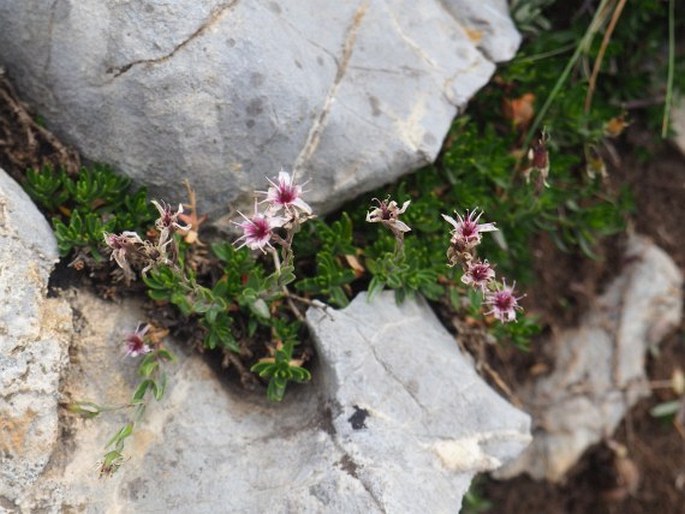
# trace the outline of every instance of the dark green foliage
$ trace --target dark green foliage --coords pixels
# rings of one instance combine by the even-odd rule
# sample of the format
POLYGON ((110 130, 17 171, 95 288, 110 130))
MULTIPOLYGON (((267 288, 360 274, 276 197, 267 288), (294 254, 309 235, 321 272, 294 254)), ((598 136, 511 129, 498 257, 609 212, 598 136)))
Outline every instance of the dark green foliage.
POLYGON ((103 217, 91 212, 85 214, 83 218, 78 210, 74 210, 69 219, 68 225, 66 225, 57 217, 53 218, 53 225, 60 255, 65 256, 74 248, 81 248, 89 253, 97 262, 102 259, 97 247, 102 245, 103 235, 104 232, 111 232, 115 226, 115 220, 110 218, 107 222, 103 223, 103 217))
POLYGON ((52 212, 57 212, 58 208, 64 204, 69 198, 69 192, 64 184, 69 180, 63 170, 54 171, 49 167, 45 167, 41 170, 33 169, 28 169, 26 177, 25 188, 28 194, 42 207, 46 210, 52 212))
POLYGON ((274 352, 274 357, 265 359, 255 364, 251 367, 251 371, 258 374, 260 377, 269 379, 267 390, 267 397, 273 401, 282 401, 288 382, 305 382, 310 380, 311 376, 310 372, 293 361, 292 355, 294 346, 293 341, 288 341, 276 348, 274 352))
POLYGON ((355 274, 351 269, 343 267, 339 257, 334 256, 328 251, 323 250, 316 254, 316 276, 303 279, 296 283, 296 287, 299 291, 315 295, 321 295, 334 305, 341 307, 345 307, 349 302, 343 287, 356 279, 355 274))
POLYGON ((497 323, 493 325, 493 332, 497 339, 501 341, 506 341, 512 344, 521 350, 528 351, 530 346, 531 339, 535 336, 540 333, 542 327, 534 319, 529 316, 524 315, 519 317, 516 323, 497 323))
POLYGON ((308 233, 300 235, 297 240, 296 255, 300 260, 313 257, 315 261, 315 271, 313 275, 302 279, 296 282, 295 287, 298 291, 313 295, 320 296, 328 302, 339 307, 345 307, 349 302, 345 287, 356 279, 354 271, 345 264, 345 256, 354 256, 358 250, 353 242, 353 224, 347 213, 343 213, 339 219, 329 224, 316 218, 307 225, 308 233))
POLYGON ((406 297, 413 297, 417 292, 432 300, 437 300, 444 291, 443 287, 438 284, 438 275, 447 273, 444 251, 440 253, 439 259, 431 259, 436 256, 430 252, 430 247, 418 239, 414 238, 406 241, 403 252, 396 256, 392 253, 379 251, 380 245, 373 245, 369 250, 369 257, 367 265, 372 277, 368 287, 370 296, 374 295, 385 287, 395 290, 396 300, 401 303, 406 297))
MULTIPOLYGON (((240 339, 278 340, 284 343, 283 349, 275 352, 275 362, 267 366, 257 362, 252 370, 270 381, 266 392, 270 399, 281 401, 288 381, 306 382, 311 376, 304 368, 289 365, 295 347, 300 342, 300 323, 294 320, 284 301, 284 286, 294 280, 293 267, 283 266, 278 273, 267 274, 263 264, 247 248, 237 249, 231 244, 224 242, 211 245, 222 273, 211 288, 199 284, 191 271, 187 270, 183 273, 171 267, 158 267, 153 269, 143 278, 148 288, 148 295, 156 301, 166 301, 175 305, 184 316, 196 319, 205 332, 204 348, 215 349, 241 354, 240 339)), ((183 262, 183 245, 180 258, 183 262)))
MULTIPOLYGON (((153 268, 151 271, 142 277, 148 289, 148 294, 153 300, 170 302, 176 306, 184 316, 190 315, 193 310, 194 303, 190 297, 192 290, 183 280, 179 280, 178 272, 170 267, 163 266, 153 268)), ((198 304, 203 301, 198 298, 197 302, 198 304)))
POLYGON ((27 171, 25 186, 28 193, 52 219, 60 253, 63 257, 75 250, 91 257, 97 262, 102 258, 99 250, 103 245, 103 232, 114 232, 144 230, 154 218, 155 211, 148 201, 146 190, 142 188, 132 192, 130 180, 114 173, 108 166, 96 165, 91 168, 83 168, 77 176, 71 177, 62 170, 56 170, 47 166, 39 170, 32 169, 27 171))
POLYGON ((127 178, 114 174, 110 168, 97 165, 90 169, 82 169, 78 176, 75 180, 65 179, 63 183, 70 197, 78 208, 94 210, 106 205, 113 207, 119 207, 131 183, 127 178))
MULTIPOLYGON (((150 297, 156 301, 169 302, 177 307, 181 315, 204 331, 204 347, 212 350, 217 349, 242 356, 245 349, 241 343, 252 341, 288 340, 293 347, 299 342, 299 324, 291 320, 291 316, 283 301, 286 292, 283 287, 294 279, 292 267, 284 266, 277 272, 267 275, 263 263, 245 248, 238 250, 228 243, 218 243, 211 246, 216 259, 214 269, 220 274, 212 283, 201 277, 207 285, 201 284, 192 268, 184 265, 189 247, 179 243, 179 266, 156 266, 143 276, 150 297)), ((285 389, 285 382, 279 379, 276 383, 281 395, 285 389)), ((253 348, 247 351, 248 356, 255 350, 263 355, 264 349, 247 344, 253 348)))

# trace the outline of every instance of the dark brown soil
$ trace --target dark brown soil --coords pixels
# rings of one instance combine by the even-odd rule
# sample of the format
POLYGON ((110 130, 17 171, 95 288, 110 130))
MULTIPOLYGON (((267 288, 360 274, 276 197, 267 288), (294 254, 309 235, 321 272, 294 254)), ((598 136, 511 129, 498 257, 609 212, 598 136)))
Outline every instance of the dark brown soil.
MULTIPOLYGON (((670 390, 657 390, 653 397, 639 402, 622 423, 614 439, 626 447, 629 459, 637 466, 639 484, 634 494, 624 494, 625 498, 611 498, 626 492, 621 489, 622 476, 617 474, 612 452, 603 443, 591 448, 569 474, 564 484, 554 485, 521 477, 503 482, 487 479, 478 493, 492 503, 491 512, 499 514, 590 514, 595 513, 620 514, 685 514, 685 440, 671 423, 651 416, 648 411, 658 403, 676 398, 670 390)), ((529 312, 537 313, 554 330, 574 324, 606 282, 620 269, 622 250, 625 237, 607 238, 599 251, 601 260, 593 261, 578 255, 559 253, 548 238, 542 237, 536 244, 534 265, 539 282, 527 290, 526 306, 529 312)), ((614 185, 626 184, 634 195, 636 207, 631 223, 637 233, 650 236, 685 271, 685 158, 675 149, 663 146, 649 162, 641 163, 635 158, 627 158, 620 168, 612 171, 611 180, 614 185)), ((527 354, 504 348, 493 351, 491 364, 508 384, 522 383, 533 378, 536 373, 549 371, 551 360, 542 344, 544 334, 527 354)), ((659 357, 649 357, 648 374, 651 380, 669 380, 675 368, 685 369, 685 322, 679 329, 662 343, 659 357)))
POLYGON ((21 182, 25 171, 29 168, 39 169, 46 165, 64 169, 71 174, 78 173, 80 166, 80 161, 78 153, 65 145, 48 130, 44 128, 37 118, 21 100, 11 83, 0 67, 0 166, 17 181, 21 182))

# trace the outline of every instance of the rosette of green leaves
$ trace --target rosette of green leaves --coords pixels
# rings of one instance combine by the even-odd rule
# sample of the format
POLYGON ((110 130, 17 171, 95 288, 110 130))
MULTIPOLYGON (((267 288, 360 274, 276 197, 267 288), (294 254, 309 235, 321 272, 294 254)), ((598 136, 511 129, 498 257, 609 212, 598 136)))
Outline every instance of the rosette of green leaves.
POLYGON ((82 168, 78 175, 70 176, 63 171, 46 166, 39 170, 29 169, 26 175, 25 189, 34 200, 51 217, 60 253, 63 257, 76 250, 91 256, 97 261, 103 259, 99 250, 103 245, 103 232, 120 232, 126 230, 144 231, 154 218, 155 212, 147 200, 147 191, 143 188, 132 191, 130 179, 117 175, 109 167, 102 165, 95 165, 91 168, 82 168))
POLYGON ((284 342, 281 347, 276 349, 273 358, 264 359, 251 367, 251 371, 263 378, 269 379, 267 390, 267 397, 273 401, 282 401, 287 386, 289 382, 294 382, 301 383, 311 380, 311 373, 306 369, 293 363, 292 356, 294 345, 292 341, 284 342))
POLYGON ((321 296, 327 302, 344 308, 349 302, 347 287, 357 278, 354 272, 345 262, 345 255, 356 255, 357 249, 353 243, 353 224, 347 213, 343 213, 339 219, 329 224, 319 219, 312 220, 309 224, 309 238, 296 247, 296 254, 300 260, 304 257, 315 258, 315 269, 313 274, 296 282, 295 287, 300 292, 321 296))

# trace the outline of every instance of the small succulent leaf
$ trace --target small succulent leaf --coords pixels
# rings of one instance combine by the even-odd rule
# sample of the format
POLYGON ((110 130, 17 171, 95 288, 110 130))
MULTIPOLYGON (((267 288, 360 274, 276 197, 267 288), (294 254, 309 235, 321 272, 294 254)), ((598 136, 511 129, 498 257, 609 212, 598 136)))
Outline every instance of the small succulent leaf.
POLYGON ((142 401, 148 389, 154 384, 152 380, 148 379, 144 379, 139 385, 135 391, 132 398, 132 403, 138 403, 142 401))

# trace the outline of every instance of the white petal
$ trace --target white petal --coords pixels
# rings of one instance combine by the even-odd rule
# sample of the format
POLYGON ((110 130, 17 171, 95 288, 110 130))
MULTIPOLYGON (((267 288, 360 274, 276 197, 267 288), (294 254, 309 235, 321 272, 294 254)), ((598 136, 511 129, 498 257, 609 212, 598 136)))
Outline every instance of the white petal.
POLYGON ((498 231, 498 228, 496 227, 494 222, 492 223, 486 223, 477 225, 478 231, 479 232, 483 232, 498 231))
POLYGON ((291 183, 291 179, 289 173, 283 170, 281 170, 278 175, 278 180, 281 185, 285 184, 290 185, 291 183))
POLYGON ((458 229, 460 225, 460 223, 459 223, 451 217, 447 215, 443 214, 441 214, 442 217, 456 229, 458 229))
POLYGON ((312 208, 305 202, 300 198, 297 198, 292 204, 308 214, 312 214, 312 208))
POLYGON ((268 223, 270 228, 275 228, 282 227, 285 223, 287 220, 286 218, 279 216, 275 216, 271 216, 265 217, 268 223))
POLYGON ((122 231, 122 236, 133 239, 135 241, 134 242, 142 244, 143 242, 140 236, 134 231, 124 231, 123 233, 122 231))
POLYGON ((160 215, 163 215, 164 213, 165 212, 163 207, 162 207, 158 201, 154 200, 151 201, 151 202, 157 209, 158 210, 160 215))
POLYGON ((366 219, 367 222, 375 223, 381 221, 381 218, 382 212, 380 208, 375 208, 370 211, 367 212, 366 219))
POLYGON ((403 222, 399 220, 395 220, 390 223, 389 224, 396 229, 401 231, 402 232, 406 232, 411 231, 411 228, 403 222))

